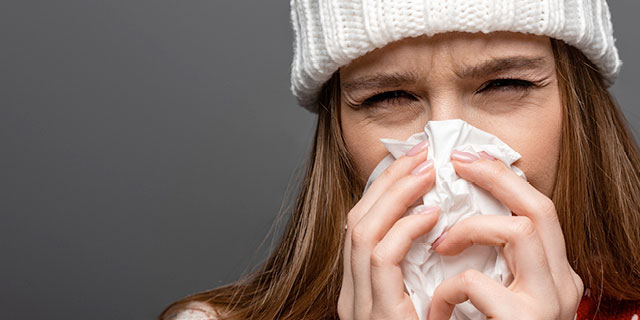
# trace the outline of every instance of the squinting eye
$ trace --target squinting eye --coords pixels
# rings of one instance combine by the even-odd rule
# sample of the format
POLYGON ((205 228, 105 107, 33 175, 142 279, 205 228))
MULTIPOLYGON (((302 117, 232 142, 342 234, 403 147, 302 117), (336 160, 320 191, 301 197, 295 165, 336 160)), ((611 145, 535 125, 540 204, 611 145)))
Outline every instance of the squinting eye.
POLYGON ((486 85, 481 89, 476 92, 499 90, 497 91, 509 90, 524 90, 529 89, 536 85, 529 81, 518 79, 505 78, 503 79, 497 79, 489 81, 487 85, 486 85))
POLYGON ((397 90, 395 91, 390 91, 377 94, 365 100, 361 105, 363 107, 368 107, 372 106, 376 104, 386 104, 399 105, 405 102, 411 101, 415 101, 417 99, 413 96, 405 91, 397 90))

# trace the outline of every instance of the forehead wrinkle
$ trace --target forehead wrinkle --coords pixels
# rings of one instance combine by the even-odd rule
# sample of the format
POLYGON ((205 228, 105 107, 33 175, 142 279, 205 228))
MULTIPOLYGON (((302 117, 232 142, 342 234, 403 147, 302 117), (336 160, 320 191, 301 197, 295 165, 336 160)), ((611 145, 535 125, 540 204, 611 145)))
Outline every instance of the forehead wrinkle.
POLYGON ((507 57, 491 58, 474 66, 468 67, 464 67, 461 69, 455 69, 454 72, 458 78, 479 78, 494 75, 511 71, 531 71, 546 68, 546 58, 543 56, 509 56, 507 57))
MULTIPOLYGON (((454 68, 453 72, 457 77, 462 79, 469 78, 480 78, 508 72, 521 71, 541 71, 546 68, 546 63, 547 59, 543 56, 529 56, 518 55, 512 56, 491 58, 480 63, 474 66, 464 66, 461 68, 454 68)), ((413 71, 409 71, 384 72, 380 72, 348 80, 342 82, 342 90, 347 91, 372 90, 415 85, 419 82, 420 76, 413 71)))
POLYGON ((342 85, 344 90, 352 90, 375 89, 397 87, 408 85, 413 85, 419 81, 419 77, 414 71, 405 71, 401 72, 383 72, 365 76, 343 82, 342 85))

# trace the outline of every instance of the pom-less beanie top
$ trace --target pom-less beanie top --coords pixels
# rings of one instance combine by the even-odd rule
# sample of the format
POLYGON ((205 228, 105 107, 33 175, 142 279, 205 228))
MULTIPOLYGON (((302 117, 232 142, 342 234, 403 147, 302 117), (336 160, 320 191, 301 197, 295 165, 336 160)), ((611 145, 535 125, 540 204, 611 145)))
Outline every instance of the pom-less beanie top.
POLYGON ((549 36, 563 41, 582 51, 600 70, 607 87, 613 84, 622 64, 616 48, 609 8, 605 0, 291 0, 291 20, 294 32, 293 59, 291 70, 291 89, 299 104, 312 112, 317 112, 318 95, 322 86, 336 70, 368 52, 404 38, 454 31, 467 32, 478 32, 509 31, 549 36))

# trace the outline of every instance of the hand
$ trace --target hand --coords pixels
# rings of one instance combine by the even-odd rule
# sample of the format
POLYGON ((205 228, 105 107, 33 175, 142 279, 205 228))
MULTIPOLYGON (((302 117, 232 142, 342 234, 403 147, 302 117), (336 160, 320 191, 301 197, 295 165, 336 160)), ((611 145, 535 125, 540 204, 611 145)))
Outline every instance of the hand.
POLYGON ((513 212, 516 216, 474 216, 464 220, 454 226, 439 240, 434 250, 441 255, 455 255, 474 244, 482 245, 503 246, 505 259, 514 276, 513 281, 507 288, 478 271, 470 270, 443 281, 435 290, 429 314, 429 320, 449 319, 455 305, 468 300, 489 319, 573 319, 584 290, 582 281, 571 267, 567 259, 564 239, 553 202, 517 175, 502 162, 485 154, 480 158, 468 153, 453 152, 452 159, 454 168, 459 176, 487 190, 513 212))
POLYGON ((413 240, 430 231, 437 223, 439 208, 435 207, 418 214, 402 217, 408 208, 430 190, 435 182, 435 172, 430 162, 425 162, 427 153, 427 143, 422 143, 392 163, 373 183, 357 204, 348 213, 347 231, 344 252, 343 280, 337 307, 340 319, 417 319, 417 315, 409 296, 405 290, 400 264, 409 250, 413 240))

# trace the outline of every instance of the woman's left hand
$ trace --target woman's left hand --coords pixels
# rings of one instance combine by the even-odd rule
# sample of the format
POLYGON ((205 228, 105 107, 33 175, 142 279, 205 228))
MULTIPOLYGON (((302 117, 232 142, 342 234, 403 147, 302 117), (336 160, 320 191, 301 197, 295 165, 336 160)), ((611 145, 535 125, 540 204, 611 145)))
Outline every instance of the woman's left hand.
POLYGON ((488 191, 513 212, 514 216, 481 215, 468 218, 455 225, 439 239, 434 249, 440 255, 455 255, 474 244, 481 245, 502 246, 505 259, 514 276, 513 282, 507 287, 475 270, 468 270, 441 283, 435 290, 429 313, 429 320, 449 319, 455 305, 468 300, 489 319, 573 319, 583 294, 583 282, 570 265, 567 258, 564 238, 553 202, 506 166, 502 161, 493 159, 485 153, 478 159, 474 155, 454 152, 452 162, 457 174, 461 177, 488 191))

